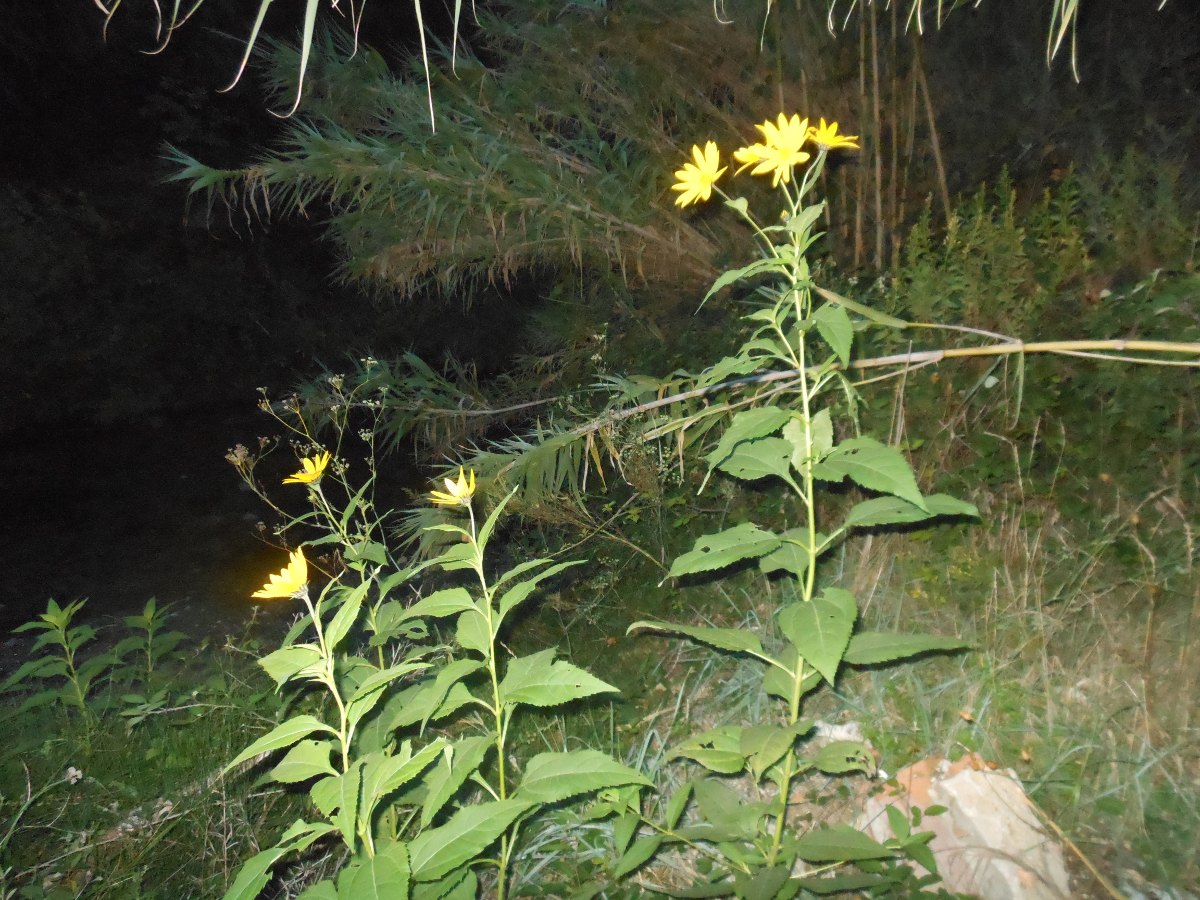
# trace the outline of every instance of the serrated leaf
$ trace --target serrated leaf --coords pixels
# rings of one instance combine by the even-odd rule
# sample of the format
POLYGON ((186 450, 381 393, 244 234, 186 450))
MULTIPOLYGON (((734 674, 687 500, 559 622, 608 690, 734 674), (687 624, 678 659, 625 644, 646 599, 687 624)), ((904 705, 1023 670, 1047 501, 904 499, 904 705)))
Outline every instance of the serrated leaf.
POLYGON ((819 411, 811 417, 811 422, 807 425, 801 415, 795 414, 783 428, 782 435, 792 444, 793 450, 791 464, 798 471, 803 471, 810 449, 813 463, 817 462, 833 449, 833 431, 830 413, 827 408, 819 411))
POLYGON ((325 630, 325 643, 328 651, 331 655, 354 626, 363 602, 370 587, 370 581, 365 581, 355 588, 343 602, 325 630))
POLYGON ((553 706, 600 693, 619 692, 616 688, 575 666, 562 660, 554 661, 555 648, 548 648, 535 654, 511 659, 500 685, 501 702, 505 704, 518 703, 541 707, 553 706))
POLYGON ((339 881, 337 895, 340 900, 406 900, 409 895, 410 870, 407 845, 394 841, 376 843, 374 856, 363 858, 360 864, 346 877, 339 881))
POLYGON ((479 768, 490 749, 496 744, 494 734, 489 734, 466 738, 452 744, 449 753, 443 753, 442 759, 426 779, 427 793, 422 807, 421 828, 426 829, 435 817, 453 797, 471 775, 479 768))
POLYGON ((270 771, 270 777, 279 782, 286 783, 298 783, 320 775, 337 775, 336 771, 330 763, 329 756, 333 746, 331 741, 303 740, 293 746, 281 761, 270 771))
POLYGON ((938 516, 964 516, 978 518, 978 510, 974 505, 944 494, 937 494, 925 497, 926 509, 922 509, 899 497, 889 496, 874 498, 858 503, 851 509, 844 522, 846 528, 914 523, 938 516))
POLYGON ((415 881, 435 881, 477 857, 501 835, 520 816, 531 808, 531 803, 509 799, 481 803, 462 808, 444 825, 424 831, 409 844, 412 877, 415 881))
POLYGON ((693 787, 695 800, 702 819, 724 834, 735 839, 753 840, 758 835, 758 824, 767 811, 767 804, 749 801, 732 788, 725 779, 710 778, 696 780, 693 787))
MULTIPOLYGON (((785 671, 776 666, 770 666, 764 676, 762 684, 765 692, 790 703, 795 679, 794 673, 798 664, 798 656, 796 648, 789 643, 780 655, 780 662, 790 671, 785 671)), ((802 697, 820 685, 822 681, 821 674, 811 667, 806 667, 801 688, 802 697)))
POLYGON ((844 663, 858 666, 880 664, 909 658, 927 652, 954 652, 968 649, 973 645, 958 638, 921 634, 903 634, 879 632, 860 632, 851 638, 844 657, 844 663))
POLYGON ((743 729, 739 726, 728 725, 716 728, 691 737, 669 751, 667 759, 685 758, 690 759, 710 770, 722 774, 738 774, 745 768, 746 754, 741 751, 741 733, 743 729))
POLYGON ((224 894, 224 900, 255 900, 270 879, 271 869, 282 857, 294 851, 304 850, 316 840, 333 830, 332 826, 325 823, 309 824, 298 820, 283 835, 277 845, 252 857, 243 865, 229 890, 224 894))
POLYGON ((605 788, 633 784, 650 787, 654 784, 638 772, 614 760, 606 754, 592 749, 556 753, 542 753, 534 756, 527 765, 513 798, 534 803, 552 803, 605 788))
MULTIPOLYGON (((777 571, 785 571, 798 578, 802 578, 813 560, 808 547, 809 533, 806 528, 792 528, 779 535, 780 545, 773 551, 759 558, 758 565, 763 574, 770 574, 777 571)), ((819 532, 815 537, 819 548, 827 538, 819 532)))
POLYGON ((474 604, 470 593, 464 587, 454 587, 437 591, 422 598, 404 611, 398 620, 403 621, 417 617, 441 618, 457 614, 473 608, 474 604))
POLYGON ((474 871, 467 865, 434 882, 419 882, 413 884, 411 900, 477 900, 479 893, 478 879, 474 871))
POLYGON ((693 549, 674 559, 668 576, 673 577, 710 571, 728 566, 745 559, 755 559, 775 550, 781 541, 777 535, 763 530, 753 523, 746 522, 716 534, 702 536, 695 542, 693 549))
POLYGON ((741 480, 752 481, 770 476, 774 476, 789 481, 793 446, 789 441, 778 437, 765 437, 758 439, 739 442, 726 459, 719 464, 719 469, 741 480))
POLYGON ((848 366, 851 347, 853 339, 853 325, 845 309, 838 305, 826 304, 817 309, 813 316, 818 332, 837 356, 843 367, 848 366))
POLYGON ((338 896, 336 886, 332 880, 326 879, 310 885, 306 888, 297 896, 296 900, 338 900, 338 896))
POLYGON ((780 628, 785 637, 796 647, 801 657, 819 672, 831 684, 836 680, 837 672, 851 636, 858 612, 855 597, 846 590, 828 587, 824 593, 808 603, 795 603, 784 607, 778 614, 780 628))
POLYGON ((457 621, 456 634, 456 640, 462 648, 477 652, 486 659, 491 656, 491 635, 486 618, 478 609, 471 608, 460 615, 457 621))
POLYGON ((867 746, 860 741, 840 740, 842 741, 832 741, 820 747, 814 756, 809 760, 815 768, 827 774, 842 774, 855 771, 869 773, 874 772, 874 760, 867 746))
POLYGON ((639 837, 619 859, 612 873, 612 881, 618 881, 644 864, 656 854, 663 840, 662 836, 656 834, 639 837))
POLYGON ((749 631, 731 628, 697 627, 657 621, 643 620, 629 625, 626 634, 633 634, 638 631, 644 630, 683 635, 706 645, 732 652, 746 652, 761 657, 765 655, 758 637, 749 631))
POLYGON ((766 437, 778 431, 791 417, 791 413, 777 407, 765 407, 741 411, 735 414, 721 437, 716 448, 705 456, 710 469, 719 466, 733 451, 738 442, 766 437))
POLYGON ((347 702, 347 723, 353 727, 374 707, 382 694, 382 690, 397 679, 414 672, 423 670, 429 667, 429 663, 413 661, 408 661, 389 668, 373 672, 360 683, 347 702))
MULTIPOLYGON (((400 753, 391 757, 381 754, 370 754, 365 758, 362 770, 362 808, 359 820, 366 827, 373 815, 375 807, 382 799, 414 779, 429 767, 444 749, 445 741, 438 739, 422 748, 416 754, 400 753)), ((405 751, 410 746, 405 741, 405 751)))
POLYGON ((902 453, 895 448, 886 446, 869 437, 856 437, 848 440, 836 447, 819 463, 813 467, 813 475, 823 480, 840 481, 846 477, 868 489, 897 496, 922 509, 926 508, 925 498, 921 495, 912 469, 902 453))
POLYGON ((581 564, 583 560, 573 560, 554 565, 538 573, 531 578, 519 582, 501 596, 498 605, 499 616, 497 622, 497 627, 512 609, 526 599, 537 587, 542 581, 555 575, 571 567, 581 564))
POLYGON ((884 859, 894 855, 892 851, 860 832, 848 826, 815 829, 802 836, 792 845, 798 857, 808 862, 827 862, 884 859))
POLYGON ((782 726, 766 724, 743 728, 740 736, 739 751, 746 759, 747 763, 755 779, 759 780, 768 769, 783 758, 793 748, 798 736, 797 727, 803 727, 807 732, 807 723, 800 722, 795 726, 782 726))
POLYGON ((285 721, 257 740, 233 759, 222 771, 223 776, 242 763, 264 752, 289 747, 314 732, 323 731, 336 736, 335 730, 311 715, 304 714, 285 721))

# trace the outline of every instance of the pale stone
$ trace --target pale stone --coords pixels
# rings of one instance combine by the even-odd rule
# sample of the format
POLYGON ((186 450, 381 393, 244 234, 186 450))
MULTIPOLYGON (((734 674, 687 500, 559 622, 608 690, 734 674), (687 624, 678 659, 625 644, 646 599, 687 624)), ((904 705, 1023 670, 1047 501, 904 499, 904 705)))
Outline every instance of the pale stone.
POLYGON ((946 889, 990 900, 1062 900, 1071 896, 1061 846, 1042 829, 1015 772, 990 769, 980 757, 971 754, 955 763, 936 757, 920 761, 896 774, 897 788, 869 798, 857 826, 880 842, 893 837, 884 809, 892 804, 911 819, 911 809, 939 805, 947 808, 944 814, 923 819, 918 829, 936 834, 930 845, 946 889))

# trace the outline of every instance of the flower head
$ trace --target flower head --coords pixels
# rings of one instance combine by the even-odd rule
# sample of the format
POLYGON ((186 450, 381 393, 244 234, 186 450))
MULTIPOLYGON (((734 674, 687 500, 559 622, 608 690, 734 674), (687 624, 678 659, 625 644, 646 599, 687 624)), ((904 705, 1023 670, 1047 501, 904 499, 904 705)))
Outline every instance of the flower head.
POLYGON ((793 167, 806 163, 812 155, 802 149, 809 136, 808 118, 802 119, 795 113, 789 118, 780 113, 775 122, 768 120, 756 126, 763 136, 762 142, 741 148, 733 154, 736 161, 743 163, 742 170, 752 165, 751 175, 773 173, 773 186, 790 182, 793 167))
POLYGON ((808 129, 809 139, 819 148, 826 151, 841 148, 858 149, 858 136, 838 135, 839 127, 837 122, 828 123, 821 117, 819 125, 808 129))
POLYGON ((330 453, 322 452, 311 458, 304 458, 300 460, 302 466, 301 470, 284 479, 282 483, 312 484, 319 481, 323 475, 331 459, 330 453))
POLYGON ((307 563, 302 550, 298 549, 290 553, 289 564, 277 574, 270 575, 269 580, 261 589, 253 593, 253 597, 261 599, 270 599, 289 598, 295 596, 306 589, 308 580, 307 563))
POLYGON ((453 481, 449 478, 442 479, 446 488, 446 492, 435 490, 431 492, 431 500, 435 505, 450 506, 469 506, 476 487, 475 474, 472 469, 468 480, 464 473, 464 469, 460 467, 457 481, 453 481))
POLYGON ((671 189, 682 192, 675 202, 678 206, 683 207, 701 200, 706 201, 710 199, 713 185, 727 169, 720 166, 719 150, 715 142, 709 140, 702 151, 698 144, 692 147, 693 163, 688 163, 674 173, 678 182, 671 189))

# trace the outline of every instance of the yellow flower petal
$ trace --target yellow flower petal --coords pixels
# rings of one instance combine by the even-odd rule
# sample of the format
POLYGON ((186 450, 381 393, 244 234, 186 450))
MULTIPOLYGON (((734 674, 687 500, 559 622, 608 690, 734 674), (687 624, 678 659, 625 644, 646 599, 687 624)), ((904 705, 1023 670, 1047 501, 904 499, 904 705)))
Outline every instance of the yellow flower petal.
POLYGON ((331 459, 331 454, 327 452, 322 452, 311 458, 304 458, 300 460, 302 469, 283 480, 283 484, 297 483, 302 484, 311 484, 320 480, 324 473, 331 459))
POLYGON ((821 117, 819 125, 808 129, 809 139, 821 149, 827 151, 840 148, 858 149, 858 136, 838 135, 839 127, 837 122, 828 123, 821 117))
POLYGON ((454 506, 469 506, 476 487, 475 473, 472 469, 468 479, 462 467, 460 467, 457 481, 453 481, 449 478, 442 479, 447 491, 433 490, 430 494, 431 500, 435 505, 454 506))
POLYGON ((702 150, 697 144, 692 147, 692 155, 694 162, 686 164, 674 173, 677 181, 671 189, 682 193, 675 201, 677 206, 684 207, 700 200, 706 201, 710 199, 713 185, 727 169, 720 166, 720 155, 716 142, 708 141, 702 150))
POLYGON ((308 575, 307 562, 301 548, 289 554, 289 564, 277 574, 270 575, 269 580, 261 589, 253 593, 252 597, 262 599, 270 599, 289 598, 295 596, 307 587, 308 575))

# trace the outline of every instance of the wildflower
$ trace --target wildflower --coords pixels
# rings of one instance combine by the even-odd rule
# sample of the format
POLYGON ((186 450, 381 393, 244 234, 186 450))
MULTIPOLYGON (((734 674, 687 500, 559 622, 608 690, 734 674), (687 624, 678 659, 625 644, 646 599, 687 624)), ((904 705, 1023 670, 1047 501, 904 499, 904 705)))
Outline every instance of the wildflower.
POLYGON ((678 206, 683 207, 701 200, 706 201, 710 199, 713 185, 727 169, 720 165, 719 150, 715 142, 708 141, 703 150, 696 144, 692 149, 693 163, 688 163, 674 173, 678 182, 671 189, 682 192, 675 202, 678 206))
POLYGON ((300 460, 302 469, 283 480, 283 484, 295 483, 300 484, 312 484, 319 481, 323 475, 331 459, 331 455, 327 452, 322 452, 311 458, 304 458, 300 460))
POLYGON ((808 132, 809 139, 819 148, 826 151, 841 148, 858 149, 857 136, 842 135, 838 134, 839 127, 837 122, 828 123, 821 117, 819 126, 809 127, 808 132))
POLYGON ((65 775, 65 779, 69 784, 74 785, 78 783, 83 778, 83 774, 81 770, 73 766, 69 766, 66 771, 65 775))
POLYGON ((469 483, 462 467, 460 467, 457 481, 453 481, 449 478, 443 479, 446 488, 446 492, 435 490, 431 492, 431 500, 435 505, 452 506, 469 506, 476 487, 474 470, 470 472, 469 483))
POLYGON ((773 186, 790 182, 792 170, 795 166, 805 164, 812 156, 802 149, 809 136, 808 118, 802 119, 795 113, 790 119, 780 113, 775 123, 769 120, 755 127, 762 133, 763 141, 740 149, 734 153, 735 160, 742 163, 742 170, 752 165, 751 175, 773 173, 773 186))
POLYGON ((291 598, 306 589, 308 580, 307 563, 301 548, 290 553, 289 564, 277 574, 270 575, 269 580, 260 590, 254 592, 253 597, 261 599, 291 598))

